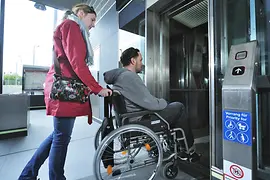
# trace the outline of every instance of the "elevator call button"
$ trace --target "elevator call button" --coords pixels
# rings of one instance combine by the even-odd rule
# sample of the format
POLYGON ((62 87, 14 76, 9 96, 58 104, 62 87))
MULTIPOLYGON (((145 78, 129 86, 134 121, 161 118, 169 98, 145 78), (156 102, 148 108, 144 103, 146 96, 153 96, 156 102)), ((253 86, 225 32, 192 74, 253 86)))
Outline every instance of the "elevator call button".
POLYGON ((238 67, 234 67, 232 71, 232 75, 236 76, 239 75, 243 75, 245 71, 245 67, 243 66, 236 66, 238 67))
POLYGON ((235 60, 242 60, 246 58, 247 56, 247 51, 239 51, 241 52, 237 52, 235 56, 235 60))

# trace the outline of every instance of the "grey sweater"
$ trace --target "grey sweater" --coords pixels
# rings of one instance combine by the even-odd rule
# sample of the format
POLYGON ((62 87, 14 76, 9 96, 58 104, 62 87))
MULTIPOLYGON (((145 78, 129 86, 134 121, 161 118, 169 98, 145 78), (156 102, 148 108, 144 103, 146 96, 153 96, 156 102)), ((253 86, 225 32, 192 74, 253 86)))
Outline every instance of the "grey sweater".
POLYGON ((126 107, 128 112, 132 112, 142 110, 149 110, 156 111, 164 109, 167 105, 167 103, 164 99, 160 99, 155 97, 152 95, 144 84, 140 77, 135 73, 124 68, 118 68, 105 72, 104 75, 104 81, 108 84, 113 85, 113 89, 120 91, 121 94, 125 97, 126 107))

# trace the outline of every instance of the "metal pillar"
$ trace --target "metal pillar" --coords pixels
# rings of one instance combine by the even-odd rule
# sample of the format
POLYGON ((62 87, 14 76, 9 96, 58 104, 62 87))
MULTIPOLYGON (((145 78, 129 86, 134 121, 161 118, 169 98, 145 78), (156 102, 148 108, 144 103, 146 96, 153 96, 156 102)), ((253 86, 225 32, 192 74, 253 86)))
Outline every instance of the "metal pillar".
POLYGON ((225 180, 234 179, 248 180, 255 179, 256 165, 256 111, 255 104, 256 100, 255 96, 256 92, 256 81, 255 83, 258 58, 258 50, 257 41, 254 41, 246 43, 232 46, 231 48, 226 72, 222 89, 222 96, 223 142, 223 162, 224 178, 225 180))

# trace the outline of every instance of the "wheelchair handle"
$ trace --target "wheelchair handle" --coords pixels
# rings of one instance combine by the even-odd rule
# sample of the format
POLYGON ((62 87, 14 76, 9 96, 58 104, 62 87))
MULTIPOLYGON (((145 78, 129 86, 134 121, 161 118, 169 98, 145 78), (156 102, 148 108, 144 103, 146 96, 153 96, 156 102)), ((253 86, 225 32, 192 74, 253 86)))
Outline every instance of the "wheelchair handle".
POLYGON ((106 88, 112 90, 113 92, 113 89, 108 85, 106 85, 106 88))
MULTIPOLYGON (((113 93, 113 89, 108 85, 106 85, 106 88, 111 90, 113 93)), ((103 96, 99 95, 97 96, 101 97, 103 96)))

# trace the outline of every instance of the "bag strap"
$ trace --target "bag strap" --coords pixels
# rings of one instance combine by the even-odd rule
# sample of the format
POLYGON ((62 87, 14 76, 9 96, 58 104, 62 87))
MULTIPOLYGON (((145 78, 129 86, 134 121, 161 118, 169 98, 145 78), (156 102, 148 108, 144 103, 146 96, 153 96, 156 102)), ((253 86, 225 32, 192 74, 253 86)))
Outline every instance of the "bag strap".
POLYGON ((55 72, 57 75, 61 75, 61 71, 60 66, 59 59, 57 58, 55 49, 53 46, 53 54, 54 66, 55 72))

